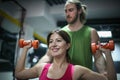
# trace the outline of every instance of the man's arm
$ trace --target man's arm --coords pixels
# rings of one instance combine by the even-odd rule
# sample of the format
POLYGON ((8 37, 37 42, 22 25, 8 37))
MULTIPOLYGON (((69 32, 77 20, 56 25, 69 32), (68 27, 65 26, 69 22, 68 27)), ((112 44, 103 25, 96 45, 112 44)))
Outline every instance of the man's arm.
POLYGON ((49 50, 47 50, 46 54, 39 60, 38 64, 41 63, 50 63, 52 60, 52 58, 50 54, 49 55, 49 50))
MULTIPOLYGON (((99 50, 98 49, 94 55, 94 60, 95 60, 94 64, 95 62, 95 66, 98 72, 101 73, 105 72, 106 70, 106 64, 105 59, 101 51, 99 50)), ((91 34, 91 43, 94 43, 92 42, 97 43, 98 43, 99 39, 99 37, 96 30, 94 29, 92 29, 91 34)))

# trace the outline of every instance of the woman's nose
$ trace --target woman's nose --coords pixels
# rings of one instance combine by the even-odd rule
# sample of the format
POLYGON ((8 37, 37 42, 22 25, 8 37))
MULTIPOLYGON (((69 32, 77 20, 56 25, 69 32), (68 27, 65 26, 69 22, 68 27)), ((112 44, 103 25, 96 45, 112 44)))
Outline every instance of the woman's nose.
POLYGON ((57 46, 55 41, 54 43, 53 41, 53 44, 52 44, 54 47, 57 46))

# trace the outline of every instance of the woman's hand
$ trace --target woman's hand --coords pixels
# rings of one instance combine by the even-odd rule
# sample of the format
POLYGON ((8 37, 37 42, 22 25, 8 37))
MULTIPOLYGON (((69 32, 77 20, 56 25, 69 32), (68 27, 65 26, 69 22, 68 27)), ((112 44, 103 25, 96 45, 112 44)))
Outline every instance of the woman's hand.
MULTIPOLYGON (((100 52, 101 51, 105 54, 110 54, 111 52, 111 50, 110 49, 106 49, 102 47, 101 48, 101 44, 99 40, 98 43, 100 52)), ((106 44, 105 42, 103 45, 106 44)))
POLYGON ((23 42, 27 45, 22 48, 27 49, 28 49, 32 47, 32 41, 30 40, 25 40, 25 42, 23 42))

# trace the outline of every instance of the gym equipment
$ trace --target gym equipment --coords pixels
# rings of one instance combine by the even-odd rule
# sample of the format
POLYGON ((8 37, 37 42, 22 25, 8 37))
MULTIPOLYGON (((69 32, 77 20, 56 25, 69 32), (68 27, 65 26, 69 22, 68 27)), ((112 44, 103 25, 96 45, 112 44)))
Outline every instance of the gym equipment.
POLYGON ((112 52, 114 49, 114 41, 113 40, 109 40, 109 43, 103 44, 105 45, 101 44, 100 45, 101 46, 98 45, 95 44, 97 43, 91 43, 91 47, 92 53, 96 53, 96 50, 98 50, 100 46, 103 48, 108 49, 110 49, 112 52))
MULTIPOLYGON (((22 48, 27 45, 29 44, 23 39, 21 39, 20 38, 19 43, 20 48, 22 48)), ((38 40, 34 40, 30 42, 32 42, 32 45, 31 46, 35 49, 37 49, 39 46, 39 41, 38 40)))

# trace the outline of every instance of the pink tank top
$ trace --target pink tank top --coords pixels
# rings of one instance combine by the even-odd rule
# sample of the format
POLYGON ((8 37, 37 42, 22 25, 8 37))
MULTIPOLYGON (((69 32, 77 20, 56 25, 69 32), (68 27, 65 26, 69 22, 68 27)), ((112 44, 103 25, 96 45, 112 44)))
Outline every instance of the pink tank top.
MULTIPOLYGON (((74 72, 74 66, 71 64, 69 64, 67 69, 66 70, 65 74, 59 79, 56 79, 57 80, 72 80, 73 70, 74 72)), ((55 80, 55 79, 51 79, 47 77, 48 70, 51 64, 47 63, 49 64, 46 64, 42 72, 40 78, 39 76, 39 80, 55 80)))

